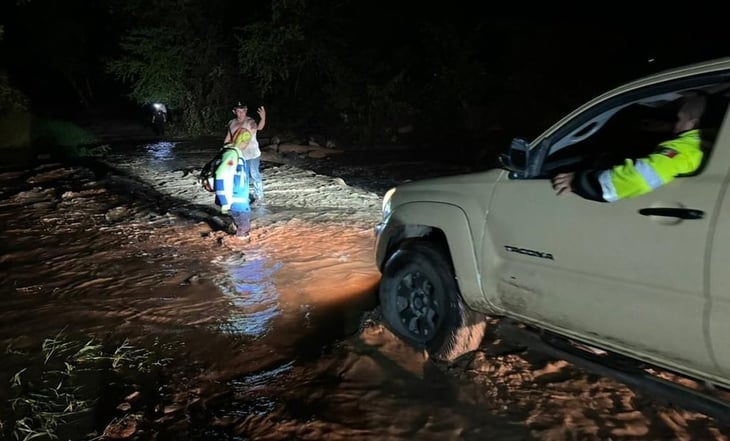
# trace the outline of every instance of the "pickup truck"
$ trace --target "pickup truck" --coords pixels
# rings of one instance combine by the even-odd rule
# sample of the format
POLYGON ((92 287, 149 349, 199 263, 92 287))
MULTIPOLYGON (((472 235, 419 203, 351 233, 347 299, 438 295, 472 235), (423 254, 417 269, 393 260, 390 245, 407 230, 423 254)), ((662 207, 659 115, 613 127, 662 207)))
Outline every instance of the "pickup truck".
POLYGON ((697 380, 701 384, 724 389, 730 388, 730 119, 726 114, 730 85, 730 58, 703 62, 654 74, 617 87, 580 106, 533 140, 515 138, 501 156, 501 168, 409 182, 390 189, 382 200, 382 221, 375 226, 375 261, 382 274, 379 290, 380 309, 386 326, 404 341, 423 349, 434 359, 451 360, 480 347, 489 317, 509 320, 542 336, 550 335, 578 347, 590 348, 592 354, 613 354, 642 366, 652 366, 697 380), (571 192, 558 196, 550 183, 554 175, 597 164, 613 164, 653 146, 669 135, 661 128, 671 126, 680 101, 691 94, 708 96, 707 122, 703 127, 703 160, 699 169, 643 195, 608 203, 587 199, 571 192))

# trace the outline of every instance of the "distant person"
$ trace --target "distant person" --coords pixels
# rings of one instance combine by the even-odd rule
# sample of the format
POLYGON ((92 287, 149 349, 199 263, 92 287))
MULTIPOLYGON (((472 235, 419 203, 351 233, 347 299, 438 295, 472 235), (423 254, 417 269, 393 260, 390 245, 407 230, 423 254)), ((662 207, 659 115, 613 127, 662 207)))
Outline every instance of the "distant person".
MULTIPOLYGON (((260 159, 261 153, 256 134, 258 130, 263 130, 266 124, 266 113, 265 109, 262 105, 257 111, 260 119, 256 125, 256 129, 252 131, 252 138, 247 148, 243 150, 243 155, 248 164, 250 176, 253 186, 254 205, 264 205, 264 197, 263 180, 260 171, 260 159)), ((247 106, 239 101, 234 106, 232 111, 237 117, 228 122, 227 132, 224 140, 224 144, 229 144, 235 139, 234 136, 238 130, 242 128, 247 120, 254 121, 253 118, 247 116, 247 106)))
POLYGON ((232 138, 232 142, 227 146, 232 148, 224 152, 220 164, 216 170, 215 179, 216 204, 221 206, 221 214, 230 214, 236 227, 236 238, 247 238, 250 230, 249 163, 244 157, 243 153, 252 141, 258 124, 253 119, 249 118, 236 131, 232 138))
POLYGON ((659 144, 651 154, 635 160, 626 158, 623 164, 601 170, 588 170, 558 174, 552 180, 552 186, 558 195, 571 192, 587 199, 603 202, 612 202, 645 194, 667 184, 679 176, 695 172, 700 167, 703 157, 702 141, 699 126, 707 105, 707 99, 703 96, 693 96, 684 99, 677 115, 677 120, 674 126, 675 137, 659 144))
POLYGON ((152 121, 152 125, 155 132, 158 136, 163 136, 165 132, 165 128, 167 121, 167 109, 165 105, 160 103, 156 103, 152 106, 154 106, 152 121))

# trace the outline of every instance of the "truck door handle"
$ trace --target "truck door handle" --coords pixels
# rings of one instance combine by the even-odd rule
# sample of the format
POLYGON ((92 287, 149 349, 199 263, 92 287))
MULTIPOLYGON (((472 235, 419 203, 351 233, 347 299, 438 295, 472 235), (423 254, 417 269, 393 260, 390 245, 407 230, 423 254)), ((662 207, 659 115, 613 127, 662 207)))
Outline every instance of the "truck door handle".
POLYGON ((639 214, 647 216, 661 216, 690 220, 703 219, 705 212, 700 210, 684 208, 675 208, 668 207, 664 208, 644 208, 639 210, 639 214))

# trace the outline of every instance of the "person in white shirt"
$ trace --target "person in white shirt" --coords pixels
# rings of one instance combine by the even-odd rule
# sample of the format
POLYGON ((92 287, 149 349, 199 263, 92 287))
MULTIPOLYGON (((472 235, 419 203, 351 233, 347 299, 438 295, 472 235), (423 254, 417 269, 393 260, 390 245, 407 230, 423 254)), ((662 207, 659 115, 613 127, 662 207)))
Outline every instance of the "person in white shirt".
MULTIPOLYGON (((266 109, 262 106, 256 109, 260 119, 255 130, 252 131, 252 137, 246 148, 243 152, 243 158, 248 162, 249 170, 253 191, 254 200, 253 205, 263 205, 264 201, 264 197, 263 180, 260 171, 260 159, 261 153, 258 141, 256 135, 257 131, 264 129, 266 122, 266 109)), ((224 140, 224 144, 229 144, 233 142, 235 133, 247 126, 246 120, 254 120, 247 115, 247 107, 243 102, 239 101, 234 106, 232 111, 237 117, 228 122, 227 132, 224 140)))

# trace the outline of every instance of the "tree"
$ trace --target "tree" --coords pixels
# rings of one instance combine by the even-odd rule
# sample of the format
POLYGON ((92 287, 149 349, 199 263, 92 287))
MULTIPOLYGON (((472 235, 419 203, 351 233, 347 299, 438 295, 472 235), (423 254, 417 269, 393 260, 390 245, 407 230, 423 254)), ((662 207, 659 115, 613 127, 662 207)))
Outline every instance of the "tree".
POLYGON ((131 2, 119 4, 125 8, 122 13, 134 18, 130 23, 130 28, 121 39, 119 55, 106 63, 107 71, 130 87, 129 97, 142 106, 161 101, 182 116, 182 129, 189 132, 218 130, 227 114, 222 109, 229 110, 234 81, 234 57, 226 47, 227 37, 222 26, 214 21, 224 18, 224 14, 207 16, 216 7, 209 2, 192 0, 173 8, 170 1, 159 0, 150 6, 145 2, 131 2), (154 16, 159 17, 156 26, 150 25, 154 16), (136 14, 137 8, 143 8, 144 13, 136 14), (156 9, 159 15, 152 14, 156 9))
POLYGON ((395 122, 394 116, 406 114, 411 110, 402 99, 403 76, 400 67, 389 67, 390 53, 385 51, 386 57, 375 56, 368 44, 368 34, 357 29, 361 20, 373 26, 362 14, 363 8, 360 3, 347 0, 340 2, 313 2, 306 0, 276 0, 270 3, 270 9, 255 21, 237 29, 237 50, 240 74, 251 81, 253 87, 267 102, 274 102, 280 110, 277 114, 290 120, 293 124, 333 132, 340 127, 358 140, 372 139, 371 135, 383 135, 388 129, 382 124, 395 122))
POLYGON ((175 28, 139 28, 130 32, 122 39, 121 46, 124 54, 121 58, 113 60, 108 64, 108 70, 122 81, 131 85, 130 96, 140 104, 149 104, 155 102, 163 102, 172 107, 181 107, 190 99, 186 84, 186 72, 193 49, 188 42, 183 44, 184 35, 175 28))
POLYGON ((103 52, 108 49, 109 33, 106 11, 103 3, 83 0, 69 0, 62 2, 51 0, 34 0, 16 3, 8 12, 12 17, 8 25, 8 43, 14 50, 12 54, 13 72, 32 98, 54 96, 65 100, 72 100, 86 109, 94 107, 96 99, 96 89, 103 81, 98 60, 103 52))
MULTIPOLYGON (((459 107, 468 107, 468 101, 484 98, 479 75, 483 67, 478 61, 472 61, 472 46, 475 28, 473 21, 464 20, 466 13, 442 9, 415 8, 390 2, 386 14, 379 3, 346 0, 335 2, 316 2, 308 0, 273 0, 267 14, 239 29, 237 52, 241 72, 268 101, 274 100, 294 118, 299 117, 306 126, 318 123, 327 128, 341 126, 357 141, 370 143, 394 140, 400 127, 421 123, 421 127, 433 127, 435 122, 450 124, 464 120, 459 117, 459 107)), ((444 136, 444 129, 436 134, 444 136)))
MULTIPOLYGON (((27 98, 19 91, 11 86, 9 78, 4 70, 3 71, 0 66, 0 113, 10 110, 21 110, 27 108, 27 98)), ((4 27, 0 24, 0 44, 2 43, 4 35, 4 27)))

